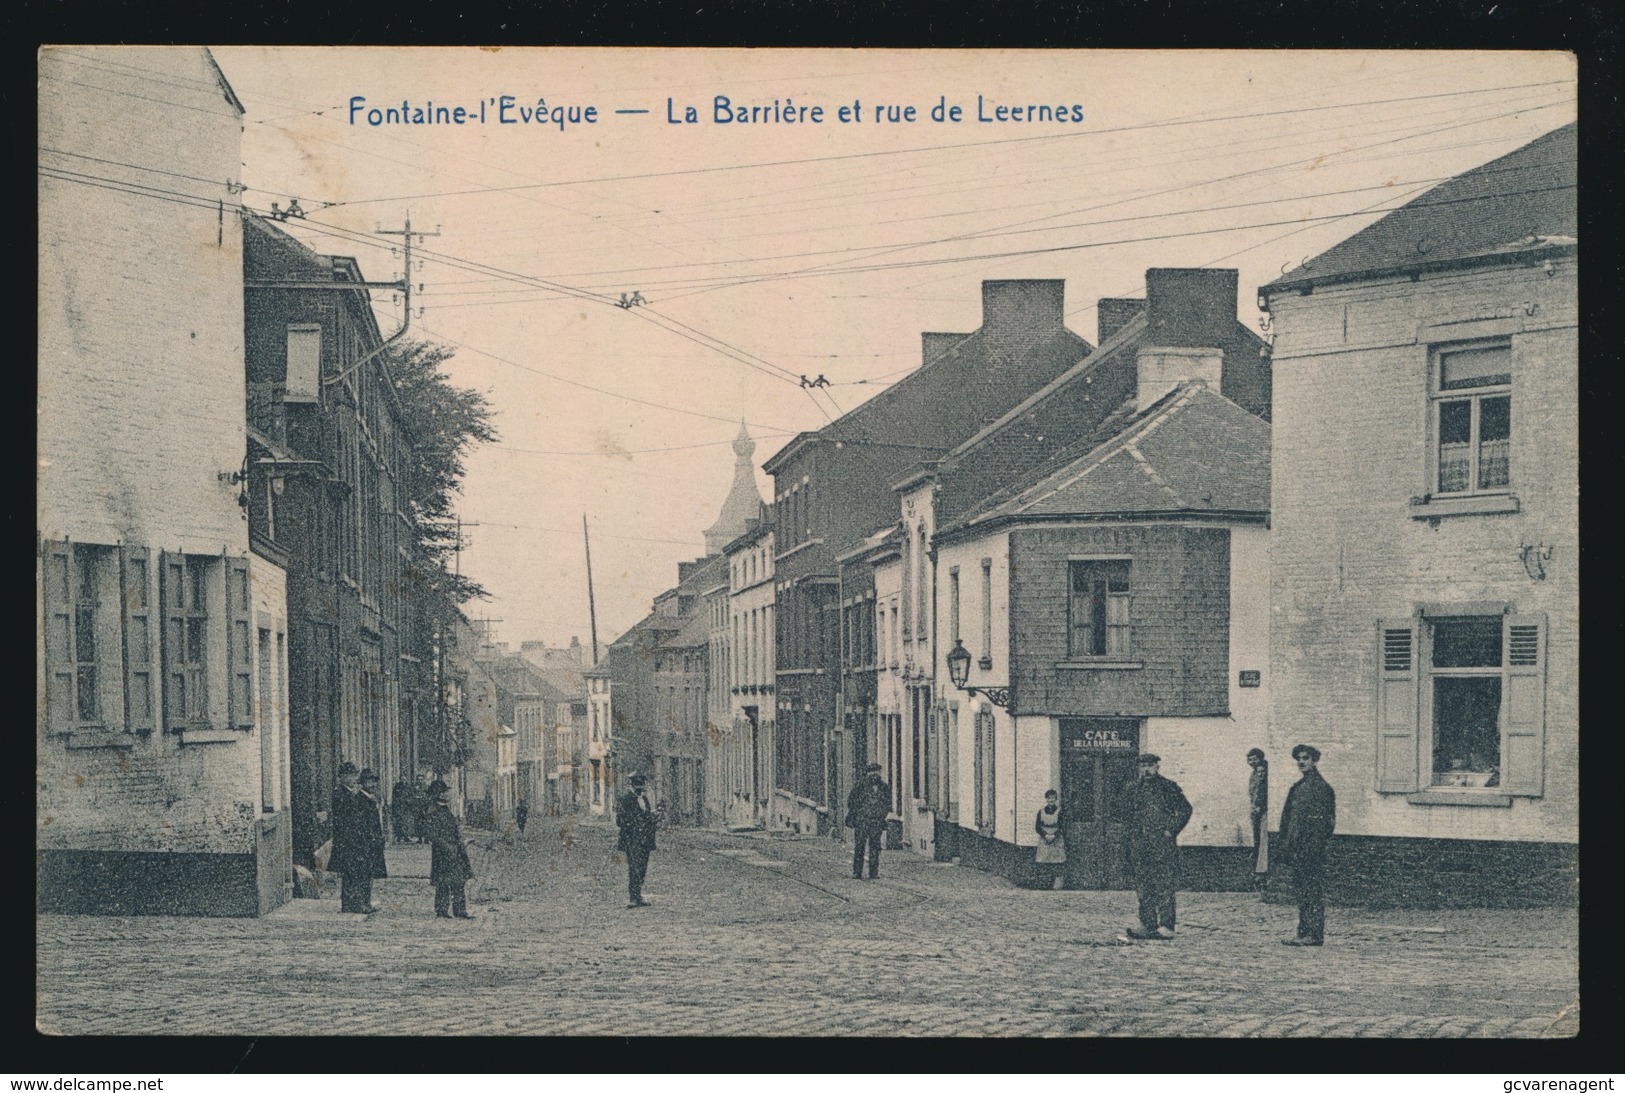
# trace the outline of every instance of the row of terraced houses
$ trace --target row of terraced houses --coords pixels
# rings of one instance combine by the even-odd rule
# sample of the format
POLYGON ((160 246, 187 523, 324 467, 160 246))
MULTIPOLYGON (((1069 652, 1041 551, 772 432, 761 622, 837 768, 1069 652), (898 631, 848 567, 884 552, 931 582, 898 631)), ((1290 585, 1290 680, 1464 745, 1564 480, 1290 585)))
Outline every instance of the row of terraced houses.
POLYGON ((1236 270, 1150 268, 1141 297, 1100 299, 1094 344, 1065 326, 1065 283, 1053 280, 985 281, 976 330, 923 334, 919 368, 824 428, 799 434, 767 460, 772 502, 758 498, 741 433, 735 482, 706 550, 598 666, 595 688, 605 711, 604 775, 646 770, 671 820, 843 837, 841 803, 867 763, 880 763, 891 791, 890 846, 1028 880, 1044 791, 1057 789, 1066 813, 1069 887, 1122 888, 1120 791, 1141 751, 1155 751, 1196 809, 1181 844, 1187 886, 1242 889, 1254 883, 1245 753, 1256 746, 1277 762, 1269 815, 1279 817, 1293 744, 1315 744, 1341 805, 1332 853, 1333 899, 1439 904, 1568 901, 1577 893, 1578 738, 1577 253, 1573 125, 1448 181, 1240 300, 1236 270))
POLYGON ((385 353, 389 343, 373 315, 371 283, 353 257, 321 254, 291 236, 280 221, 245 208, 240 183, 243 107, 208 49, 148 50, 134 67, 116 50, 44 50, 41 71, 65 78, 40 105, 40 130, 53 136, 41 161, 36 616, 38 907, 48 911, 257 915, 291 898, 301 868, 315 877, 330 845, 329 807, 341 762, 377 769, 393 810, 395 787, 442 776, 470 821, 502 825, 522 800, 538 811, 581 807, 587 699, 582 648, 497 647, 464 616, 427 559, 409 493, 416 437, 385 353))

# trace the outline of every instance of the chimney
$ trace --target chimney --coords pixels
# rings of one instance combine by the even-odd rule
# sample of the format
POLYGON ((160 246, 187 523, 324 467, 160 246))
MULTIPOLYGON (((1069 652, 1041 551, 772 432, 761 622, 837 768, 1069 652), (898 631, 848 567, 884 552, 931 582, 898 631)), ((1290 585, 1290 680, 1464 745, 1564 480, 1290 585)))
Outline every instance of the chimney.
POLYGON ((1195 347, 1219 345, 1228 341, 1237 319, 1238 270, 1234 269, 1154 268, 1146 271, 1146 307, 1148 318, 1147 344, 1159 346, 1180 346, 1195 347))
POLYGON ((983 312, 982 331, 987 332, 1014 332, 1049 333, 1060 331, 1064 322, 1064 279, 988 280, 982 282, 983 312))
POLYGON ((1154 268, 1146 271, 1146 296, 1147 330, 1145 343, 1137 355, 1137 408, 1143 410, 1183 382, 1196 379, 1215 392, 1220 392, 1224 357, 1222 346, 1229 340, 1236 323, 1238 271, 1234 269, 1154 268))
POLYGON ((1221 377, 1224 354, 1220 347, 1145 346, 1137 355, 1137 388, 1136 409, 1143 410, 1160 399, 1180 383, 1192 380, 1201 382, 1217 394, 1221 389, 1221 377))
POLYGON ((572 635, 569 648, 572 661, 578 665, 584 664, 584 659, 583 648, 578 636, 572 635))
POLYGON ((1103 345, 1109 338, 1146 309, 1146 301, 1141 299, 1109 298, 1102 298, 1097 303, 1098 339, 1097 344, 1103 345))
POLYGON ((922 332, 922 365, 928 365, 968 335, 956 333, 922 332))

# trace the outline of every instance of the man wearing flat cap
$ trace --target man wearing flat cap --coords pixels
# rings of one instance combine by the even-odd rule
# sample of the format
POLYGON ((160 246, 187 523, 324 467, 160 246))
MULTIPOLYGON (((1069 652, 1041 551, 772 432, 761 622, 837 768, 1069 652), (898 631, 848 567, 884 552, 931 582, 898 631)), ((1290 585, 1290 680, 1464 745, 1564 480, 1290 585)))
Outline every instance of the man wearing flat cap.
POLYGON ((854 879, 863 879, 865 859, 867 855, 869 879, 877 879, 882 836, 890 809, 890 789, 881 776, 881 766, 877 763, 869 763, 864 774, 848 795, 845 825, 852 828, 854 833, 854 845, 852 875, 854 879))
POLYGON ((649 906, 641 891, 646 874, 649 855, 656 847, 657 818, 645 792, 647 780, 642 773, 634 773, 628 779, 629 791, 619 797, 616 803, 615 818, 619 832, 616 849, 625 855, 628 871, 628 909, 649 906))
POLYGON ((1280 825, 1281 856, 1291 864, 1299 911, 1299 919, 1296 936, 1281 942, 1289 946, 1319 946, 1323 944, 1324 922, 1323 871, 1326 847, 1335 825, 1335 793, 1316 768, 1321 753, 1311 745, 1299 744, 1290 751, 1302 777, 1289 790, 1283 810, 1280 825))
POLYGON ((1160 757, 1147 752, 1138 757, 1138 778, 1128 786, 1125 795, 1126 837, 1129 867, 1138 892, 1140 925, 1126 931, 1129 938, 1169 940, 1174 937, 1178 854, 1177 837, 1189 821, 1193 809, 1177 783, 1160 775, 1160 757))

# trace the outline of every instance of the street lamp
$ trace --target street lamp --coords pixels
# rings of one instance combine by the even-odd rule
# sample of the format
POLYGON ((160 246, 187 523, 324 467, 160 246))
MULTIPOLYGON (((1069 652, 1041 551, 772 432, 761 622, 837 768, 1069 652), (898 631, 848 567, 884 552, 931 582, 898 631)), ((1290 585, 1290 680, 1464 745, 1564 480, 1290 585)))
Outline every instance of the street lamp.
POLYGON ((1007 687, 983 688, 967 686, 969 668, 972 658, 970 653, 964 649, 961 639, 955 638, 955 648, 945 656, 950 679, 956 688, 972 695, 980 693, 991 703, 1001 708, 1011 709, 1012 705, 1011 689, 1007 687))

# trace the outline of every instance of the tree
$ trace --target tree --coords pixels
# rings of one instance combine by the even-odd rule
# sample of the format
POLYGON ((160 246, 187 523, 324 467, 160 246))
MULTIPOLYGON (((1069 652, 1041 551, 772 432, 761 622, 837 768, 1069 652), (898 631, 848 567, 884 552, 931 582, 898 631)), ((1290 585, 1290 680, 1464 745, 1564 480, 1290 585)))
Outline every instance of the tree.
POLYGON ((454 557, 459 546, 454 507, 465 473, 464 457, 476 443, 494 442, 499 436, 492 424, 493 408, 482 392, 453 384, 441 366, 456 352, 452 347, 430 341, 404 340, 385 353, 384 363, 398 393, 409 434, 412 464, 406 485, 426 568, 424 578, 458 604, 489 595, 479 584, 457 573, 454 557))

